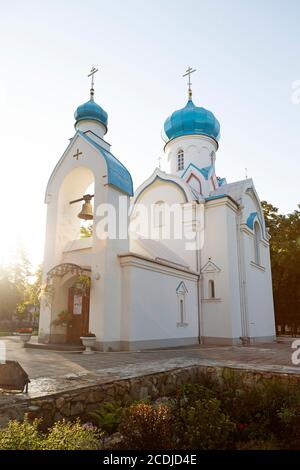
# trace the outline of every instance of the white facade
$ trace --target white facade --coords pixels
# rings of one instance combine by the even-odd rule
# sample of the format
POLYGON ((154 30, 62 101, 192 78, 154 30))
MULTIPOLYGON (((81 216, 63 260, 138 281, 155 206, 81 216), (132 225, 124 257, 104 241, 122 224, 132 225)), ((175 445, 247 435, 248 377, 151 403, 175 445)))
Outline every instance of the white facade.
MULTIPOLYGON (((218 142, 210 135, 188 134, 172 138, 165 144, 165 152, 170 164, 170 174, 157 169, 131 196, 131 177, 126 169, 110 152, 110 145, 104 141, 106 122, 101 123, 89 115, 85 118, 82 112, 76 124, 76 132, 51 175, 46 192, 46 202, 48 206, 44 263, 44 281, 48 293, 42 303, 39 336, 39 342, 65 342, 90 332, 96 334, 98 350, 131 350, 196 344, 200 343, 233 344, 257 341, 273 341, 275 332, 268 233, 265 228, 260 202, 251 179, 229 184, 216 176, 215 165, 218 142), (93 235, 89 238, 80 239, 80 220, 77 215, 82 205, 69 203, 93 192, 93 235), (114 208, 118 219, 116 236, 106 236, 102 210, 104 202, 114 208), (76 286, 79 274, 91 279, 88 303, 76 286), (73 334, 69 334, 69 326, 54 324, 62 311, 68 311, 73 322, 73 334), (172 212, 173 207, 178 209, 183 218, 180 222, 172 212), (187 235, 180 238, 176 232, 179 227, 187 235), (168 232, 169 219, 176 221, 168 232), (130 223, 129 237, 125 228, 130 223)), ((88 104, 94 107, 93 96, 88 104)))

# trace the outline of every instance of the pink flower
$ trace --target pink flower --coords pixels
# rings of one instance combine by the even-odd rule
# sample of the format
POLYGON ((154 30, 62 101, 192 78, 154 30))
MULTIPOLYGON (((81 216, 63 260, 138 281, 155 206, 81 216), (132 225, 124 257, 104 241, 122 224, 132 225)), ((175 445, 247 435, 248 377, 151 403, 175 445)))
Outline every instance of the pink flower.
POLYGON ((85 422, 82 426, 82 428, 83 428, 87 430, 93 431, 97 430, 97 427, 92 424, 94 423, 88 422, 86 424, 85 422))

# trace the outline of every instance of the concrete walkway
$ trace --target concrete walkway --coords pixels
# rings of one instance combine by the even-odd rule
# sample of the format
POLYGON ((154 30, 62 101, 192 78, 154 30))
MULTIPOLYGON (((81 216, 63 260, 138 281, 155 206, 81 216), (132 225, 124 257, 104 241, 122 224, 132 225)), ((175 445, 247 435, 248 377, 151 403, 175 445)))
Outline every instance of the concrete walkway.
POLYGON ((155 350, 139 352, 97 352, 91 355, 85 355, 81 353, 67 352, 59 352, 36 349, 23 349, 17 337, 0 338, 6 343, 6 359, 18 361, 29 375, 31 382, 29 386, 29 397, 42 396, 59 391, 77 388, 106 381, 111 378, 116 379, 141 376, 146 374, 197 365, 209 365, 295 374, 300 374, 300 366, 293 366, 291 359, 292 350, 291 345, 292 339, 284 339, 279 342, 270 343, 253 346, 227 346, 221 347, 203 346, 162 350, 155 350))

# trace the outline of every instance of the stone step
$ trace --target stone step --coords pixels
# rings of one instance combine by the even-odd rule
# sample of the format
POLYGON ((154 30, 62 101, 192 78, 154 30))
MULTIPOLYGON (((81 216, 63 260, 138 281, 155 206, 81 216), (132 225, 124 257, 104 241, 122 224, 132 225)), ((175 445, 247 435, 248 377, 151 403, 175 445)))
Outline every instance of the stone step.
POLYGON ((54 344, 56 343, 46 344, 29 342, 25 344, 25 348, 34 349, 50 350, 59 351, 74 351, 74 352, 78 351, 82 351, 85 349, 83 345, 77 344, 54 344))

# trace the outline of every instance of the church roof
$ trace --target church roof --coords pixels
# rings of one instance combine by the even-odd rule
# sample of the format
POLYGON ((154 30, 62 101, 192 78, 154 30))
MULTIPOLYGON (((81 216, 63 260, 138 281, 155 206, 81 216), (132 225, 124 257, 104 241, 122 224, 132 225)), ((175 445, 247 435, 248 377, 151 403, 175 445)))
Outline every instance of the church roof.
POLYGON ((210 165, 206 167, 203 167, 201 168, 192 163, 191 162, 181 176, 183 178, 187 173, 190 169, 190 168, 194 168, 200 172, 207 181, 214 167, 212 166, 214 165, 210 165))
POLYGON ((232 197, 235 201, 239 202, 239 201, 242 197, 246 188, 250 186, 253 186, 253 182, 252 179, 245 179, 247 180, 235 181, 237 182, 227 183, 223 184, 213 191, 209 192, 211 197, 219 195, 228 195, 232 197))
POLYGON ((205 108, 196 106, 190 98, 185 107, 175 111, 167 118, 164 124, 164 140, 167 142, 177 137, 185 135, 206 135, 216 140, 218 140, 220 136, 220 126, 219 122, 211 111, 205 109, 205 108))
POLYGON ((158 240, 150 239, 139 237, 136 241, 150 256, 157 260, 170 262, 179 266, 187 268, 191 267, 177 254, 172 250, 158 240))
POLYGON ((74 115, 76 122, 77 123, 83 120, 90 120, 100 122, 105 128, 107 131, 108 116, 106 111, 91 98, 89 101, 79 106, 78 107, 75 112, 74 115))
POLYGON ((108 173, 108 184, 112 185, 116 187, 129 196, 133 196, 133 184, 131 176, 129 172, 126 168, 112 153, 105 149, 84 133, 79 130, 77 132, 86 140, 96 148, 100 152, 101 156, 105 159, 107 167, 108 173))

